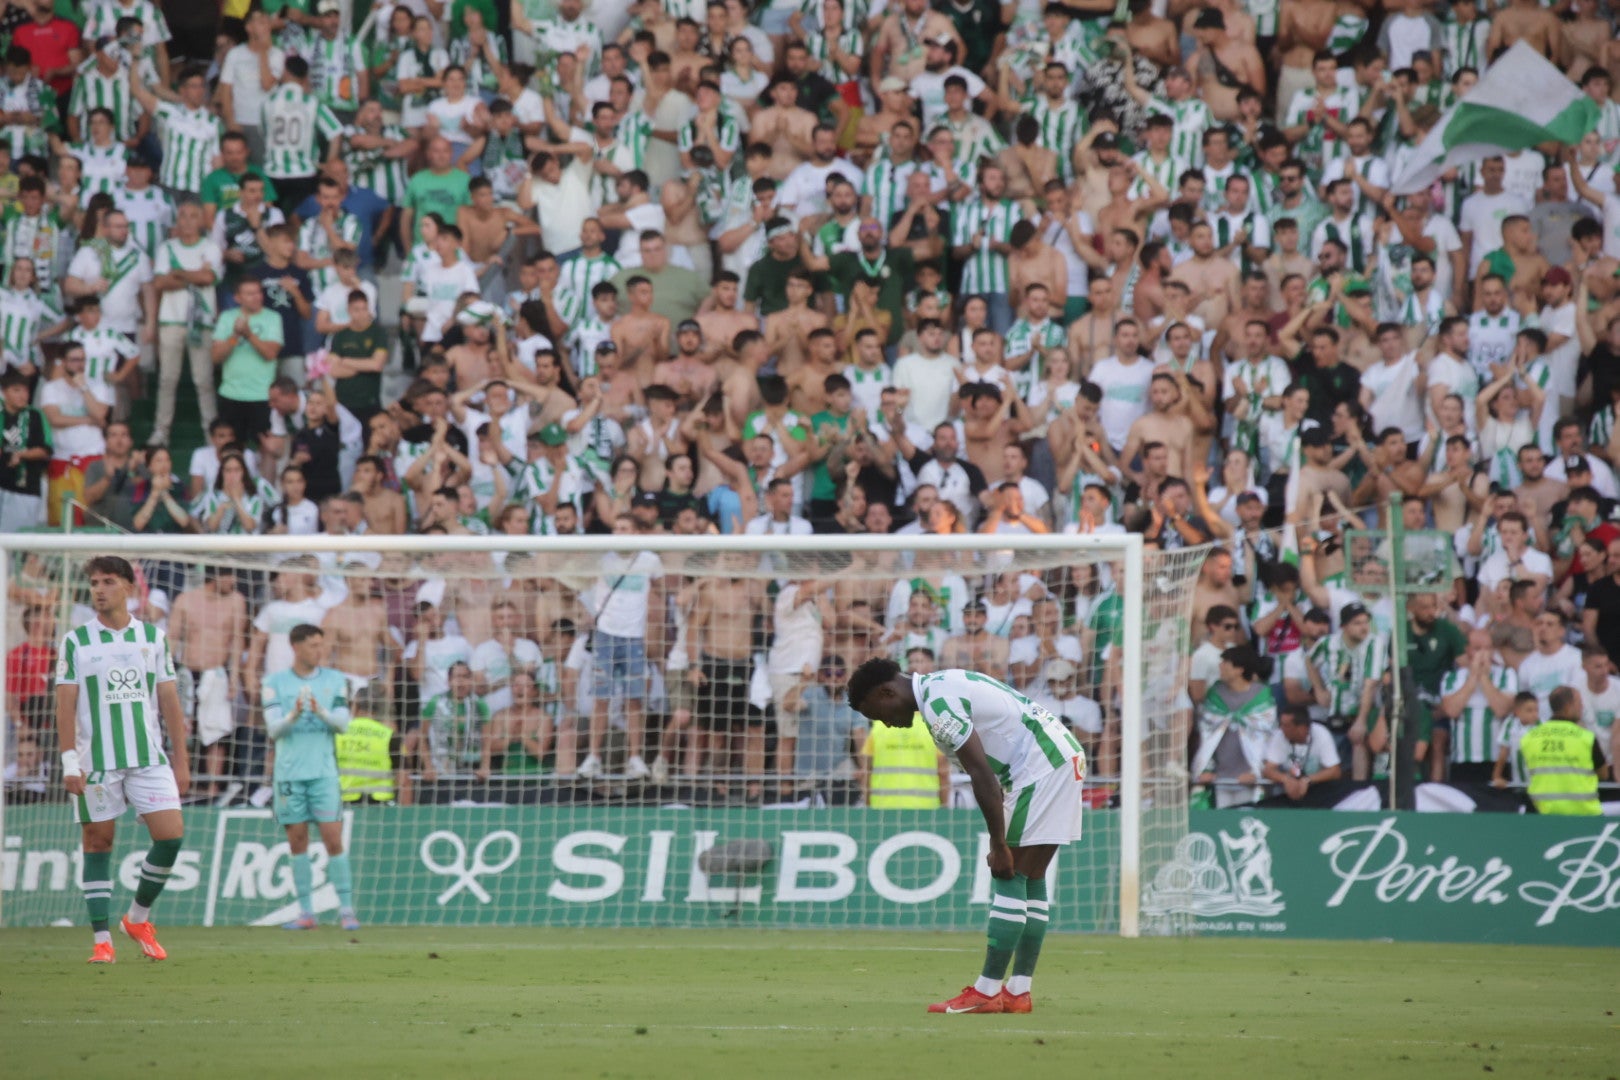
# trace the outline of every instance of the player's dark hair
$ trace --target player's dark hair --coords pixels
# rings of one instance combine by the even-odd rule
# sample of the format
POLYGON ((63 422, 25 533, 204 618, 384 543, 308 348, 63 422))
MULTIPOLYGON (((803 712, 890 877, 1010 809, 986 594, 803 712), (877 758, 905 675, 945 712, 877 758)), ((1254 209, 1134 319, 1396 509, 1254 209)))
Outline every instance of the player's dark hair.
POLYGON ((135 573, 132 564, 124 558, 112 555, 102 555, 91 558, 87 563, 85 569, 85 577, 88 579, 98 574, 107 574, 120 577, 132 586, 135 582, 135 573))
POLYGON ((293 627, 289 633, 289 644, 296 646, 312 637, 324 635, 322 629, 318 626, 312 624, 304 623, 293 627))
POLYGON ((899 665, 891 658, 879 656, 869 659, 860 665, 851 675, 846 686, 846 698, 850 707, 859 711, 863 702, 870 693, 879 686, 892 680, 902 674, 899 665))

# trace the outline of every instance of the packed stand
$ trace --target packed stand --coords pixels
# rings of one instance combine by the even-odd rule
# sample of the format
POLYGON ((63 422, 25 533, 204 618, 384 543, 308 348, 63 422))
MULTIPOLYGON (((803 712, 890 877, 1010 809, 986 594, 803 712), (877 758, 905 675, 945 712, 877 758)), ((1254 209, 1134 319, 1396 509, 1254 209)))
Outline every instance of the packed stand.
MULTIPOLYGON (((1060 3, 622 0, 417 3, 348 10, 338 0, 226 6, 213 56, 175 56, 158 6, 103 0, 67 17, 40 0, 8 11, 0 148, 4 437, 0 530, 84 522, 139 534, 1139 533, 1164 552, 1210 545, 1197 588, 1184 700, 1166 722, 1188 745, 1188 778, 1218 804, 1305 803, 1387 771, 1391 616, 1385 559, 1347 554, 1345 529, 1383 528, 1395 493, 1407 528, 1449 543, 1454 564, 1406 609, 1423 778, 1504 787, 1523 783, 1516 740, 1576 687, 1576 714, 1612 759, 1620 697, 1620 526, 1614 523, 1620 404, 1620 45, 1603 6, 1397 2, 1060 3), (1596 106, 1599 123, 1576 144, 1504 153, 1404 196, 1390 190, 1416 145, 1505 49, 1522 40, 1549 56, 1596 106)), ((948 796, 948 765, 928 748, 886 744, 838 699, 846 671, 882 652, 917 670, 964 665, 1004 679, 1072 724, 1103 778, 1118 774, 1118 592, 1106 566, 1013 573, 965 556, 865 565, 820 561, 729 577, 645 553, 604 556, 599 573, 568 579, 536 556, 295 558, 268 568, 146 562, 141 617, 165 623, 184 670, 205 794, 251 793, 264 775, 256 690, 298 623, 318 624, 381 733, 359 748, 383 800, 510 776, 685 778, 719 798, 795 798, 809 791, 881 805, 935 805, 948 796)), ((14 798, 41 792, 51 735, 49 656, 74 600, 45 567, 13 571, 7 772, 14 798)))

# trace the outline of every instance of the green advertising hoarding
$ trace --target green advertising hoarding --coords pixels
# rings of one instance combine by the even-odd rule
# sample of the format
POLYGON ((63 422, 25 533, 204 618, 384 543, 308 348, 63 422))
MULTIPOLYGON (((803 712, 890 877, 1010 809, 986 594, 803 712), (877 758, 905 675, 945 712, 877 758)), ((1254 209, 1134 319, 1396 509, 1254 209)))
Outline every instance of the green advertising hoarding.
MULTIPOLYGON (((982 930, 991 894, 982 819, 974 811, 732 810, 615 809, 596 807, 434 807, 362 807, 345 818, 361 914, 370 924, 435 925, 879 927, 982 930), (759 873, 706 873, 705 851, 751 840, 769 845, 771 859, 759 873)), ((188 811, 186 841, 156 917, 161 924, 274 925, 296 916, 287 843, 267 810, 188 811)), ((84 918, 78 890, 77 828, 63 807, 10 808, 0 872, 5 925, 41 925, 84 918)), ((1117 878, 1097 871, 1094 849, 1082 848, 1058 861, 1056 887, 1066 900, 1052 922, 1061 929, 1084 930, 1116 926, 1117 878)), ((126 818, 115 853, 115 875, 121 889, 133 889, 144 848, 144 832, 126 818)), ((312 843, 318 911, 337 909, 319 843, 312 843)), ((1114 817, 1103 813, 1087 820, 1088 841, 1114 848, 1114 817)))
MULTIPOLYGON (((362 915, 370 924, 439 925, 869 927, 975 931, 982 929, 990 895, 982 822, 975 811, 906 812, 616 809, 597 807, 367 807, 346 816, 362 915), (725 875, 705 854, 737 849, 741 841, 767 844, 771 858, 756 874, 725 875)), ((1620 821, 1490 815, 1398 814, 1196 811, 1172 858, 1143 883, 1144 932, 1189 925, 1199 935, 1620 945, 1620 821)), ((285 837, 265 810, 188 811, 186 841, 156 918, 165 925, 274 925, 296 914, 285 837)), ((76 828, 61 806, 9 807, 0 867, 5 926, 83 923, 76 828)), ((1089 813, 1083 843, 1059 857, 1052 893, 1054 929, 1113 931, 1116 927, 1115 814, 1089 813)), ((135 885, 145 834, 126 819, 115 855, 116 906, 135 885)), ((324 913, 337 908, 315 843, 316 907, 324 913)))
POLYGON ((1145 932, 1173 917, 1190 918, 1195 934, 1318 938, 1620 946, 1620 822, 1602 817, 1571 818, 1491 814, 1354 813, 1300 810, 1253 812, 1232 810, 1192 812, 1189 833, 1177 845, 1175 856, 1142 888, 1145 932))

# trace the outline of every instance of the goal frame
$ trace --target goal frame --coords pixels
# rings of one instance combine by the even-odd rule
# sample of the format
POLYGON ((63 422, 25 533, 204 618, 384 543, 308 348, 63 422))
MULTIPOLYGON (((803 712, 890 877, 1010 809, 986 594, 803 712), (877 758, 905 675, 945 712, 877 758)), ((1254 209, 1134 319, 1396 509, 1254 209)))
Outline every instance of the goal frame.
MULTIPOLYGON (((254 535, 250 536, 57 534, 0 534, 0 597, 9 602, 11 555, 23 551, 88 557, 102 553, 124 556, 187 555, 202 557, 399 552, 410 555, 449 553, 593 554, 631 547, 656 554, 723 553, 815 554, 824 551, 977 553, 1038 551, 1083 553, 1094 559, 1118 559, 1123 563, 1120 732, 1122 748, 1136 748, 1143 744, 1143 638, 1145 547, 1140 534, 998 534, 922 535, 874 534, 787 536, 640 535, 628 544, 619 536, 327 535, 254 535)), ((1140 878, 1142 835, 1143 766, 1140 752, 1120 753, 1118 934, 1129 939, 1140 936, 1140 878)), ((8 618, 0 618, 0 657, 9 652, 8 618)), ((5 801, 0 797, 0 836, 5 834, 5 801)), ((0 695, 0 717, 5 717, 4 695, 0 695)))

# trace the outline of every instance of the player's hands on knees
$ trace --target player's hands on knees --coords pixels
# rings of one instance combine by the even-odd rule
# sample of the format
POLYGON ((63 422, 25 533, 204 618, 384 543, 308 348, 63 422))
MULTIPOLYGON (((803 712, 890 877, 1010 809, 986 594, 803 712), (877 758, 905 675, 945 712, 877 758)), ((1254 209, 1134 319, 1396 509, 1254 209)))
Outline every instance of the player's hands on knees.
POLYGON ((67 793, 73 796, 79 796, 84 794, 86 787, 83 775, 79 774, 65 775, 62 782, 67 793))
POLYGON ((1011 879, 1015 873, 1015 863, 1013 854, 1010 848, 1004 844, 998 845, 993 845, 987 856, 987 863, 994 878, 1005 880, 1011 879))

